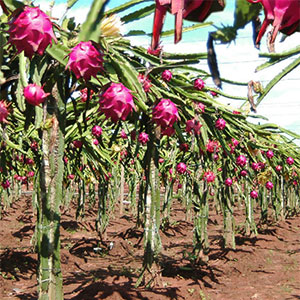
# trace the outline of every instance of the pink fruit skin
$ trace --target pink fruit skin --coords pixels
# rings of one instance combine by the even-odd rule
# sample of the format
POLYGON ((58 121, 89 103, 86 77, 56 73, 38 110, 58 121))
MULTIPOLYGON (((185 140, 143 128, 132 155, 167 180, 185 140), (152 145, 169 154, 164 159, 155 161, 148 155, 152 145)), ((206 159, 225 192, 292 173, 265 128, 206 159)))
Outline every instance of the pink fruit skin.
POLYGON ((208 171, 204 173, 204 177, 203 177, 205 181, 209 183, 210 182, 214 182, 216 176, 212 171, 208 171))
POLYGON ((53 31, 52 24, 48 15, 47 15, 37 7, 33 7, 25 6, 20 14, 16 15, 9 23, 9 31, 8 29, 9 37, 9 43, 13 45, 17 48, 17 53, 24 51, 25 55, 31 59, 35 52, 36 53, 43 56, 45 49, 49 46, 47 45, 52 45, 52 40, 54 40, 57 44, 57 40, 55 36, 53 31))
POLYGON ((6 103, 4 102, 6 101, 1 100, 0 103, 0 122, 4 123, 8 123, 7 118, 9 114, 7 107, 8 107, 6 103))
POLYGON ((225 183, 226 186, 230 186, 234 183, 233 182, 231 178, 227 178, 224 183, 225 183))
POLYGON ((277 172, 280 172, 282 170, 282 166, 278 165, 275 167, 275 168, 277 172))
POLYGON ((245 156, 243 155, 241 155, 237 157, 236 161, 237 165, 238 165, 242 167, 246 165, 247 164, 247 160, 245 156))
POLYGON ((162 129, 166 129, 168 127, 172 127, 173 125, 179 118, 178 110, 176 106, 171 100, 167 99, 163 99, 153 108, 153 112, 152 117, 153 122, 162 127, 162 129))
POLYGON ((205 111, 205 105, 203 103, 199 102, 197 105, 197 107, 200 112, 200 113, 204 113, 205 111))
POLYGON ((36 84, 28 84, 23 90, 23 94, 25 98, 26 101, 30 104, 34 106, 37 106, 44 102, 48 95, 49 97, 50 93, 45 93, 42 87, 36 84))
POLYGON ((255 171, 258 171, 260 169, 259 164, 254 162, 254 163, 251 164, 251 168, 255 171))
POLYGON ((266 186, 267 189, 270 190, 273 188, 273 183, 270 181, 268 181, 265 186, 266 186))
POLYGON ((115 123, 121 120, 125 121, 127 117, 135 108, 133 97, 129 89, 125 87, 122 83, 112 83, 100 96, 99 105, 100 103, 100 109, 105 115, 107 119, 110 118, 115 123))
POLYGON ((197 78, 194 82, 194 88, 200 91, 204 88, 205 84, 205 83, 201 78, 197 78))
POLYGON ((95 47, 91 41, 86 42, 81 42, 70 51, 69 55, 69 59, 65 69, 69 68, 75 75, 77 79, 83 78, 85 81, 89 81, 92 77, 96 77, 98 72, 103 71, 103 54, 95 47))
POLYGON ((218 141, 212 141, 210 139, 206 146, 207 153, 208 152, 212 153, 217 152, 215 153, 219 152, 220 145, 218 141))
POLYGON ((266 153, 267 158, 270 159, 274 156, 274 154, 272 150, 268 150, 266 153))
POLYGON ((220 118, 216 121, 215 126, 218 130, 224 130, 226 126, 226 121, 224 119, 220 118))
POLYGON ((254 199, 258 198, 258 194, 257 191, 254 190, 250 192, 250 196, 253 200, 254 199))
POLYGON ((246 170, 241 170, 240 175, 244 177, 246 177, 248 174, 246 170))
POLYGON ((288 165, 292 165, 294 163, 294 159, 292 157, 288 157, 286 160, 286 161, 288 165))
POLYGON ((169 70, 164 70, 162 74, 162 79, 165 81, 169 82, 172 78, 172 72, 169 70))
POLYGON ((187 168, 186 164, 182 162, 178 163, 176 167, 176 171, 180 174, 184 174, 186 172, 187 168))
POLYGON ((271 38, 270 42, 273 43, 275 40, 279 30, 288 35, 294 34, 293 33, 298 30, 300 23, 300 13, 299 15, 300 7, 300 1, 288 0, 248 0, 248 2, 255 3, 261 2, 264 8, 265 18, 258 35, 256 42, 258 45, 267 28, 269 24, 273 24, 273 29, 271 38))
POLYGON ((125 134, 125 130, 123 128, 120 133, 120 137, 123 139, 127 139, 128 138, 126 132, 125 134))
POLYGON ((83 143, 83 142, 78 140, 74 140, 73 143, 74 147, 78 149, 82 147, 83 143))
POLYGON ((10 184, 9 180, 7 180, 1 183, 1 184, 4 189, 8 189, 9 188, 11 184, 10 184))
POLYGON ((96 137, 100 137, 102 133, 102 129, 99 125, 95 125, 92 129, 92 134, 96 137))
POLYGON ((93 139, 93 143, 95 146, 99 145, 99 141, 97 139, 93 139))
POLYGON ((138 141, 142 144, 144 145, 148 143, 147 142, 149 141, 149 135, 147 133, 143 132, 141 132, 138 137, 138 141))
POLYGON ((186 132, 188 133, 192 133, 192 131, 195 135, 199 135, 200 134, 200 130, 202 126, 202 124, 197 120, 193 119, 186 121, 186 132))

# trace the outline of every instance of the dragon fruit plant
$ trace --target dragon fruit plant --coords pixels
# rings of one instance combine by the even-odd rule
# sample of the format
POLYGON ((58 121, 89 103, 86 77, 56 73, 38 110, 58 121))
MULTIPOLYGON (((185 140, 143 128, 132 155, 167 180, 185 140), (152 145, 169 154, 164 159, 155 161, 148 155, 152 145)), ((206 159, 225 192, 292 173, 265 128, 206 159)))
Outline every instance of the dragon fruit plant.
POLYGON ((34 54, 36 53, 40 55, 44 54, 46 48, 50 45, 52 45, 52 40, 54 40, 57 44, 57 40, 54 34, 51 22, 49 16, 37 7, 25 6, 20 13, 15 16, 10 20, 8 34, 9 32, 9 38, 8 42, 16 47, 18 53, 24 51, 25 55, 31 59, 34 54))
POLYGON ((127 117, 135 108, 133 97, 130 90, 121 83, 112 83, 104 92, 100 94, 99 99, 99 106, 100 111, 104 113, 107 119, 111 118, 112 121, 116 123, 120 120, 125 121, 127 117))

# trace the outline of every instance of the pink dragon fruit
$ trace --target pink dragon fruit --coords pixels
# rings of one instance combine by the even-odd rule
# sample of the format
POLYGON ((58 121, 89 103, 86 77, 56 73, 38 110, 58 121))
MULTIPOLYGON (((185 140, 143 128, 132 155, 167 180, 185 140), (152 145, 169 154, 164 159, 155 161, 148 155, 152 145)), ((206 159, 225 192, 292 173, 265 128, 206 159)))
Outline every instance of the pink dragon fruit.
POLYGON ((215 172, 210 171, 206 171, 208 172, 205 172, 203 177, 205 181, 209 183, 210 182, 214 182, 214 181, 216 177, 217 176, 213 173, 215 172))
POLYGON ((164 163, 164 159, 163 158, 159 158, 158 161, 160 163, 164 163))
POLYGON ((241 169, 240 174, 242 177, 246 177, 248 174, 247 170, 242 170, 241 169))
POLYGON ((8 123, 7 118, 9 114, 8 107, 8 106, 5 101, 1 100, 0 103, 0 122, 4 123, 8 123))
POLYGON ((100 109, 105 115, 107 119, 110 118, 115 123, 121 120, 125 121, 127 117, 135 108, 133 97, 130 90, 121 83, 112 83, 100 96, 99 105, 100 103, 100 109))
POLYGON ((252 162, 254 163, 251 164, 251 168, 255 171, 258 171, 260 168, 259 163, 252 162))
POLYGON ((215 125, 216 129, 220 130, 224 130, 226 126, 226 121, 224 119, 220 118, 216 121, 215 125))
POLYGON ((258 192, 254 190, 253 189, 250 193, 250 197, 253 199, 257 199, 258 197, 258 192))
POLYGON ((165 81, 169 82, 172 78, 172 72, 169 70, 164 70, 162 74, 162 79, 165 81))
POLYGON ((234 138, 231 139, 233 144, 235 147, 239 145, 239 141, 234 138))
POLYGON ((266 157, 269 159, 271 159, 274 155, 273 151, 272 150, 268 150, 266 153, 266 157))
POLYGON ((29 171, 27 174, 28 177, 34 177, 35 174, 34 171, 29 171))
POLYGON ((209 140, 206 146, 206 148, 207 152, 212 153, 217 152, 215 153, 219 152, 221 146, 217 140, 214 141, 210 140, 209 140))
POLYGON ((200 91, 204 88, 205 84, 205 83, 201 78, 197 78, 194 82, 194 88, 200 91))
POLYGON ((243 167, 247 164, 247 160, 245 156, 243 155, 239 155, 236 160, 236 164, 242 167, 243 167))
POLYGON ((127 139, 128 138, 127 134, 126 134, 124 129, 122 129, 120 133, 120 137, 123 139, 127 139))
POLYGON ((83 146, 83 142, 79 140, 74 140, 73 143, 74 147, 78 149, 79 149, 83 146))
POLYGON ((291 157, 287 157, 286 161, 288 165, 292 165, 294 163, 294 159, 291 157))
POLYGON ((247 0, 251 3, 256 3, 261 2, 264 8, 265 18, 260 30, 257 38, 256 43, 258 45, 267 28, 269 24, 273 25, 272 35, 271 38, 270 43, 274 43, 277 35, 278 31, 280 31, 287 35, 292 35, 295 31, 299 31, 300 19, 300 13, 299 15, 300 7, 300 1, 290 0, 247 0))
POLYGON ((186 172, 187 168, 186 164, 182 162, 178 163, 176 167, 176 171, 180 174, 184 174, 186 172))
POLYGON ((212 97, 216 97, 218 95, 217 92, 213 91, 210 91, 210 93, 212 97))
POLYGON ((162 135, 165 135, 170 137, 170 136, 174 135, 175 131, 176 130, 172 127, 167 127, 161 130, 161 132, 162 135))
POLYGON ((96 137, 100 137, 102 135, 102 131, 103 131, 101 127, 99 125, 95 125, 92 129, 92 135, 96 137))
POLYGON ((205 105, 203 103, 199 102, 198 104, 197 102, 197 107, 196 108, 200 113, 204 113, 205 111, 205 105))
POLYGON ((179 146, 180 151, 187 152, 189 149, 189 145, 186 143, 181 143, 179 146))
POLYGON ((8 42, 16 47, 18 53, 24 51, 25 55, 31 59, 35 52, 39 54, 39 55, 43 55, 45 50, 48 46, 48 45, 52 45, 52 40, 54 40, 57 44, 57 40, 55 36, 53 31, 52 24, 48 15, 47 15, 37 7, 33 7, 25 6, 21 12, 13 18, 9 23, 9 38, 8 42))
POLYGON ((232 179, 231 178, 227 178, 224 183, 225 183, 226 186, 230 187, 233 183, 232 179))
POLYGON ((143 132, 141 132, 138 137, 138 141, 143 145, 147 144, 147 143, 149 140, 149 135, 147 133, 143 132))
POLYGON ((271 190, 273 187, 274 186, 272 182, 270 181, 266 182, 266 185, 265 185, 268 190, 271 190))
POLYGON ((200 130, 202 126, 202 125, 199 121, 195 119, 191 119, 186 122, 186 132, 188 133, 192 133, 192 131, 195 135, 199 135, 200 134, 200 130))
POLYGON ((8 189, 10 186, 11 185, 9 180, 5 180, 7 181, 3 181, 1 184, 1 185, 4 189, 8 189))
POLYGON ((34 106, 37 106, 44 102, 48 95, 49 97, 50 93, 45 93, 42 87, 36 84, 28 84, 23 90, 23 94, 25 98, 26 101, 30 104, 34 106))
POLYGON ((138 77, 139 82, 142 84, 143 88, 146 93, 149 92, 152 85, 150 79, 149 80, 148 76, 146 76, 143 74, 139 74, 138 77))
POLYGON ((99 141, 97 139, 93 139, 93 143, 96 147, 97 146, 99 145, 99 141))
POLYGON ((72 49, 68 56, 69 56, 69 60, 66 66, 66 70, 68 67, 75 75, 77 79, 82 78, 86 81, 90 80, 92 76, 96 77, 98 72, 103 70, 103 53, 98 49, 96 47, 91 40, 87 42, 81 42, 76 46, 72 49))
POLYGON ((165 129, 173 126, 173 125, 179 118, 178 110, 176 106, 171 100, 167 99, 162 99, 153 109, 152 120, 163 129, 165 129))
MULTIPOLYGON (((88 94, 88 90, 89 89, 85 88, 81 90, 80 91, 80 95, 81 93, 80 97, 82 98, 80 98, 81 102, 86 102, 87 100, 88 94)), ((92 90, 90 90, 90 99, 92 99, 92 95, 94 94, 94 91, 92 90)))
POLYGON ((282 166, 281 165, 277 165, 275 168, 277 172, 280 172, 282 170, 282 166))

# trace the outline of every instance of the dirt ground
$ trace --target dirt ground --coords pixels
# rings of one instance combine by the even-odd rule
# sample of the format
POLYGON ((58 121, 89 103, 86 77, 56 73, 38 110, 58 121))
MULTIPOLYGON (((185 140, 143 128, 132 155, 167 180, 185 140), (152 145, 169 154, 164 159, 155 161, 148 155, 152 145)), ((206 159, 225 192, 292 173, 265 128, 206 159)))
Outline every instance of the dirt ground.
MULTIPOLYGON (((222 249, 222 217, 211 212, 208 229, 210 246, 209 261, 193 268, 188 254, 192 252, 193 224, 185 221, 185 214, 179 203, 175 203, 172 212, 172 225, 166 232, 161 234, 163 249, 160 257, 161 271, 160 285, 150 290, 143 288, 133 288, 142 265, 143 247, 142 237, 143 233, 141 229, 134 229, 134 218, 127 212, 120 216, 117 209, 115 216, 111 220, 107 232, 107 243, 113 242, 112 250, 104 249, 95 252, 94 248, 99 247, 99 240, 94 226, 95 211, 87 211, 85 219, 76 221, 74 208, 68 210, 63 213, 61 226, 62 262, 65 300, 114 299, 168 299, 237 300, 252 299, 267 300, 300 299, 300 215, 288 219, 284 222, 271 225, 256 236, 249 237, 236 234, 236 250, 222 249)), ((30 198, 23 197, 4 212, 0 221, 0 300, 22 299, 26 300, 37 299, 36 273, 37 255, 33 253, 30 241, 34 230, 35 217, 32 211, 30 198)), ((237 213, 237 225, 242 222, 242 208, 237 213)))

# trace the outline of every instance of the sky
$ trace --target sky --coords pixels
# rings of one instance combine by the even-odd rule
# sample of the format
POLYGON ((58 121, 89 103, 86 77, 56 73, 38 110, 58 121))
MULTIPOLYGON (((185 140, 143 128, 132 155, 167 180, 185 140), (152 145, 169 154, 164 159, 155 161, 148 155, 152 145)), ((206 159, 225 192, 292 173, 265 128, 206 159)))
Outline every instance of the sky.
MULTIPOLYGON (((252 28, 250 24, 238 32, 238 36, 235 42, 223 45, 221 44, 215 45, 215 50, 217 55, 221 77, 242 82, 247 82, 251 80, 259 80, 264 86, 287 65, 292 61, 295 57, 259 72, 255 72, 256 67, 267 60, 263 58, 259 58, 259 52, 267 52, 266 41, 265 35, 263 38, 260 51, 254 48, 252 40, 252 28)), ((299 67, 288 75, 278 84, 271 91, 258 107, 258 114, 267 117, 271 123, 275 123, 300 134, 300 72, 299 67)), ((209 33, 216 30, 214 26, 209 26, 193 32, 183 33, 182 41, 176 45, 173 44, 173 37, 163 38, 162 43, 164 50, 168 52, 178 52, 182 53, 193 52, 206 52, 206 43, 209 33)), ((227 0, 225 10, 220 13, 214 13, 205 21, 212 22, 217 26, 228 25, 232 25, 233 21, 235 0, 227 0)), ((74 16, 79 23, 83 22, 89 10, 92 0, 79 0, 68 13, 68 16, 74 16)), ((280 43, 280 34, 276 40, 275 48, 278 53, 300 45, 300 33, 296 33, 286 39, 284 43, 280 43)), ((131 29, 138 29, 143 30, 148 33, 152 32, 153 14, 138 22, 127 23, 123 32, 127 32, 131 29)), ((223 91, 228 94, 243 96, 247 97, 247 89, 243 87, 239 87, 223 84, 223 91)), ((56 0, 53 11, 53 16, 60 18, 65 10, 66 0, 56 0)), ((150 45, 151 37, 135 37, 131 39, 132 44, 140 45, 146 48, 150 45)), ((168 13, 163 30, 173 29, 174 25, 174 16, 168 13)), ((48 8, 50 1, 42 0, 36 0, 34 3, 44 9, 48 8)), ((224 103, 237 107, 242 103, 238 101, 218 98, 224 103)), ((110 0, 108 3, 108 8, 112 8, 126 2, 119 0, 110 0)), ((199 63, 198 67, 208 72, 209 70, 205 60, 199 63)), ((155 1, 143 1, 145 2, 134 7, 136 9, 153 3, 155 1)), ((213 82, 209 79, 206 83, 213 88, 213 82)), ((191 22, 185 22, 184 25, 191 26, 191 22)), ((262 123, 266 121, 258 120, 262 123)))

